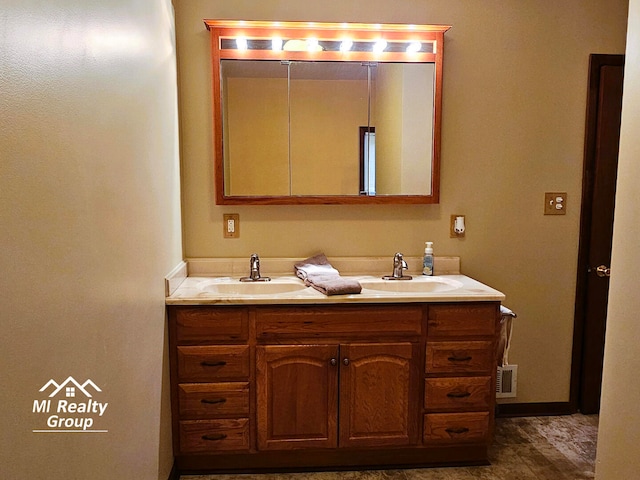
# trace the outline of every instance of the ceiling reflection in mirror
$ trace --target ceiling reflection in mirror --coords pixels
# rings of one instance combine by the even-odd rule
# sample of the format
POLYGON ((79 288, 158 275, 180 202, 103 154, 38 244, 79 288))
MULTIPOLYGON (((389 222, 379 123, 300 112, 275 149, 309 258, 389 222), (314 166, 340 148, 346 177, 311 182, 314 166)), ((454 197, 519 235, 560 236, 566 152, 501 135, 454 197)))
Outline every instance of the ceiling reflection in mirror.
POLYGON ((303 61, 221 60, 221 73, 224 168, 224 189, 227 196, 271 196, 430 195, 433 146, 434 88, 435 69, 433 63, 319 62, 303 61))

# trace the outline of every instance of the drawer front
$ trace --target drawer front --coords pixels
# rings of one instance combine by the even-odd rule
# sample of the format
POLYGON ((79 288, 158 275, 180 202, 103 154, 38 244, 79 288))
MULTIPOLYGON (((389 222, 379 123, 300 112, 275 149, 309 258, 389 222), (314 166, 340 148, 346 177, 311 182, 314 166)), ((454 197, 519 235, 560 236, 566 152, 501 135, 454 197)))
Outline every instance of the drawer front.
POLYGON ((219 451, 236 451, 249 449, 249 420, 246 418, 238 419, 212 420, 188 420, 179 422, 179 427, 180 449, 181 453, 215 453, 219 451))
POLYGON ((433 444, 478 443, 483 443, 488 440, 489 432, 489 412, 479 412, 477 413, 456 413, 434 414, 426 414, 424 420, 424 435, 423 439, 426 444, 433 444))
POLYGON ((279 309, 275 308, 265 308, 257 311, 256 324, 256 335, 259 340, 282 338, 301 337, 305 338, 350 336, 350 338, 369 337, 373 335, 418 336, 422 334, 422 328, 423 308, 419 306, 387 306, 381 305, 374 308, 368 307, 357 307, 316 308, 312 307, 279 309))
POLYGON ((178 308, 175 313, 176 329, 176 344, 210 344, 247 342, 249 332, 249 321, 247 309, 222 307, 218 308, 199 308, 178 308))
POLYGON ((178 346, 177 352, 178 382, 205 382, 247 380, 249 376, 249 346, 178 346))
POLYGON ((491 374, 495 367, 493 343, 490 341, 462 341, 458 342, 427 342, 425 372, 429 374, 454 373, 486 373, 491 374))
POLYGON ((425 394, 424 405, 427 410, 449 411, 464 410, 489 410, 491 402, 491 376, 483 377, 430 378, 425 380, 425 394))
POLYGON ((179 411, 180 417, 203 418, 232 417, 246 417, 249 413, 249 383, 192 383, 192 384, 178 384, 179 411))
POLYGON ((462 304, 430 305, 428 308, 428 336, 476 336, 480 335, 487 336, 491 336, 495 334, 496 330, 496 324, 499 318, 499 304, 490 303, 486 304, 462 304))

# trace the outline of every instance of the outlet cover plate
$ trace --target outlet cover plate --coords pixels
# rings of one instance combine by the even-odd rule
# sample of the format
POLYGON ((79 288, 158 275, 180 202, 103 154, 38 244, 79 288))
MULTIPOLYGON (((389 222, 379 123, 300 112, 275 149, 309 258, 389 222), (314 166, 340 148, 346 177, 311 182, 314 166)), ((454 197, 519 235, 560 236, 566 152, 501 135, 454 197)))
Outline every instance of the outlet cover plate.
POLYGON ((239 238, 239 214, 223 214, 223 238, 239 238))
POLYGON ((567 192, 546 192, 545 196, 544 215, 565 215, 567 206, 567 192))

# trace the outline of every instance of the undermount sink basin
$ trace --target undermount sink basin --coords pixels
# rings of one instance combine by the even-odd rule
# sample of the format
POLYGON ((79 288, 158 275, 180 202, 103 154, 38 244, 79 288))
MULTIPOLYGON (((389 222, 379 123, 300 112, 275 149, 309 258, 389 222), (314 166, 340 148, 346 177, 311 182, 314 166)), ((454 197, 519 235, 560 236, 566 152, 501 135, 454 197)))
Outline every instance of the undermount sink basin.
POLYGON ((463 286, 462 283, 456 280, 437 277, 417 276, 410 280, 385 280, 381 279, 361 280, 360 283, 363 289, 394 293, 419 293, 444 292, 454 290, 463 286))
POLYGON ((291 282, 266 281, 262 282, 242 282, 230 279, 226 281, 210 280, 201 282, 197 287, 202 291, 215 294, 234 295, 270 295, 300 291, 307 288, 303 283, 291 282))

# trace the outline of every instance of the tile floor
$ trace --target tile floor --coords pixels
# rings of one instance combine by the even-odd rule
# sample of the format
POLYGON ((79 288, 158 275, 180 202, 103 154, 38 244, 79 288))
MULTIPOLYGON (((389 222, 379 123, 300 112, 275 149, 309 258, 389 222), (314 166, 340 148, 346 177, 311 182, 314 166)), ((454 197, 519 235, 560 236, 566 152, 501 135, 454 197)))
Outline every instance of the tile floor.
POLYGON ((180 480, 582 480, 594 478, 594 472, 598 416, 576 414, 567 416, 543 417, 501 418, 496 420, 495 442, 490 451, 491 466, 410 469, 404 470, 389 470, 272 474, 219 475, 196 475, 182 476, 180 480))

